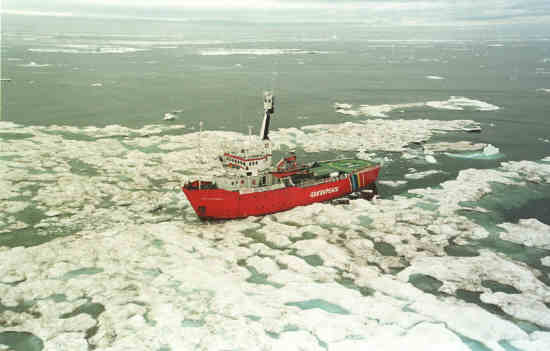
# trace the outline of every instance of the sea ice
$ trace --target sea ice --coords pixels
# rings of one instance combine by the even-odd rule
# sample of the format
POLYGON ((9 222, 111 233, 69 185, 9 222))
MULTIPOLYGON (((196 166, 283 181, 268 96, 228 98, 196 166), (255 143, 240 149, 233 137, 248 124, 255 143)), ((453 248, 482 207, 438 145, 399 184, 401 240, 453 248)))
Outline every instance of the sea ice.
POLYGON ((425 77, 428 79, 433 80, 443 80, 446 78, 439 76, 433 75, 429 75, 425 77))
POLYGON ((528 321, 548 328, 550 321, 544 302, 550 299, 550 288, 540 281, 533 270, 523 264, 510 261, 499 255, 486 251, 481 251, 480 256, 472 257, 419 257, 414 259, 410 266, 398 274, 399 279, 406 281, 414 274, 425 274, 440 280, 444 284, 440 287, 440 291, 453 295, 457 289, 472 291, 485 292, 481 296, 482 301, 500 306, 505 312, 519 319, 528 321), (514 287, 520 294, 492 293, 490 289, 483 286, 482 282, 488 280, 494 281, 514 287))
POLYGON ((514 172, 532 182, 541 183, 550 183, 550 163, 547 163, 550 158, 546 157, 547 158, 542 159, 543 162, 526 161, 510 162, 506 162, 502 163, 502 167, 506 170, 514 172))
POLYGON ((437 161, 434 156, 430 155, 426 155, 425 158, 426 162, 432 164, 438 163, 437 162, 437 161))
MULTIPOLYGON (((388 113, 396 109, 408 109, 413 108, 420 107, 424 106, 424 103, 409 103, 407 104, 398 104, 392 105, 388 104, 380 105, 360 105, 359 112, 362 115, 382 118, 388 117, 387 113, 388 113)), ((336 111, 342 113, 342 111, 336 111)))
POLYGON ((270 134, 275 144, 280 146, 285 145, 292 149, 298 145, 304 148, 306 152, 313 152, 333 150, 345 150, 354 151, 359 149, 368 150, 403 151, 409 144, 426 140, 436 133, 459 130, 465 126, 470 125, 475 122, 466 120, 445 121, 423 120, 392 120, 370 119, 355 123, 349 122, 338 124, 328 124, 312 125, 299 128, 282 128, 270 134))
POLYGON ((506 313, 513 316, 519 320, 523 320, 531 322, 545 328, 550 328, 550 310, 545 303, 547 301, 538 299, 536 295, 526 294, 509 294, 502 292, 498 292, 492 293, 486 292, 480 295, 480 300, 485 303, 497 305, 506 313))
POLYGON ((308 275, 315 275, 316 268, 308 263, 303 259, 297 256, 291 255, 281 255, 277 257, 277 263, 287 266, 289 270, 303 274, 308 275))
POLYGON ((334 104, 334 108, 337 110, 342 109, 347 110, 352 108, 352 106, 351 104, 343 103, 339 103, 335 102, 334 104))
POLYGON ((261 222, 266 225, 257 232, 264 234, 266 241, 280 248, 287 247, 292 244, 289 238, 296 229, 295 227, 271 221, 267 216, 261 222))
POLYGON ((443 299, 423 293, 408 283, 399 281, 387 276, 367 279, 367 285, 382 293, 402 300, 405 304, 407 311, 427 317, 426 321, 437 321, 445 323, 446 328, 458 334, 481 342, 493 350, 503 350, 497 342, 501 340, 525 339, 528 335, 512 323, 504 320, 474 305, 461 302, 452 298, 443 299))
POLYGON ((497 154, 501 151, 500 150, 494 146, 490 144, 488 144, 483 150, 484 155, 489 156, 497 154))
POLYGON ((310 333, 306 331, 289 331, 281 334, 280 337, 275 340, 272 346, 274 351, 275 350, 304 351, 304 350, 313 351, 322 351, 326 349, 321 346, 316 338, 310 333))
POLYGON ((550 226, 541 222, 533 218, 531 219, 520 219, 517 224, 509 223, 503 223, 498 225, 498 227, 502 228, 506 231, 500 233, 500 237, 501 239, 510 241, 528 246, 546 249, 550 249, 550 226))
POLYGON ((362 115, 383 118, 388 117, 388 113, 394 110, 399 110, 423 107, 429 107, 437 109, 452 110, 464 110, 465 107, 469 109, 480 111, 494 111, 499 109, 499 107, 486 102, 465 97, 461 97, 451 96, 448 100, 442 101, 434 101, 398 104, 368 105, 360 105, 360 108, 356 110, 351 109, 351 105, 343 103, 339 103, 334 105, 336 112, 354 116, 362 115))
POLYGON ((310 240, 302 240, 295 243, 292 247, 296 249, 298 254, 302 257, 312 255, 319 255, 323 261, 323 265, 330 267, 332 266, 341 267, 345 266, 350 263, 350 259, 343 249, 333 246, 323 239, 314 239, 310 240))
POLYGON ((218 56, 241 55, 292 55, 315 54, 326 54, 329 52, 323 51, 314 50, 292 49, 223 49, 207 49, 199 51, 199 54, 205 56, 218 56))
POLYGON ((247 259, 247 263, 251 266, 253 266, 259 273, 264 274, 271 275, 279 271, 279 269, 276 263, 271 259, 266 257, 262 258, 261 258, 257 256, 253 256, 253 257, 247 259))
POLYGON ((393 337, 388 337, 388 335, 374 335, 373 337, 362 340, 346 340, 336 344, 335 350, 344 351, 377 350, 402 350, 405 344, 408 350, 419 350, 434 351, 445 350, 468 351, 471 349, 463 343, 459 336, 454 333, 441 323, 429 322, 421 322, 410 329, 406 331, 406 335, 397 335, 393 337))
POLYGON ((485 148, 488 144, 478 143, 474 143, 467 141, 461 141, 457 142, 447 142, 427 143, 423 145, 424 152, 436 152, 451 151, 449 150, 456 151, 472 151, 481 150, 485 148))
POLYGON ((46 341, 44 346, 45 350, 68 351, 88 351, 88 344, 85 338, 85 333, 79 332, 65 332, 46 341))
POLYGON ((485 170, 467 169, 459 172, 456 180, 450 180, 440 184, 441 189, 413 189, 408 192, 422 196, 426 200, 433 200, 438 201, 440 205, 439 210, 442 213, 452 213, 459 209, 470 208, 460 203, 468 201, 475 202, 485 195, 491 192, 491 182, 496 182, 504 184, 512 184, 515 182, 509 178, 514 174, 508 174, 495 170, 485 170))
POLYGON ((426 105, 435 108, 439 109, 454 110, 462 110, 466 107, 471 108, 475 110, 482 111, 494 111, 499 109, 499 107, 482 101, 468 98, 464 97, 460 97, 452 96, 449 100, 445 101, 430 101, 426 103, 426 105))
POLYGON ((21 128, 21 126, 13 122, 9 121, 0 121, 0 129, 14 129, 21 128))
POLYGON ((535 331, 529 335, 529 339, 515 340, 511 341, 510 344, 515 347, 522 350, 531 351, 546 351, 550 346, 550 332, 535 331))
POLYGON ((164 114, 163 120, 173 120, 177 118, 177 116, 175 114, 167 112, 167 113, 164 114))
MULTIPOLYGON (((27 197, 14 203, 19 209, 34 208, 41 217, 39 224, 28 223, 39 234, 75 233, 32 247, 0 248, 0 303, 12 309, 24 302, 33 306, 25 312, 1 314, 15 330, 31 332, 56 349, 89 344, 99 350, 142 349, 217 349, 221 348, 270 349, 280 340, 329 349, 373 345, 385 349, 399 340, 412 345, 426 346, 419 336, 428 333, 435 342, 459 350, 462 335, 495 350, 503 349, 497 341, 539 344, 510 321, 452 297, 436 297, 415 288, 405 275, 426 274, 442 281, 444 292, 465 289, 482 293, 482 298, 500 306, 508 314, 541 325, 546 324, 543 305, 549 298, 548 288, 537 277, 538 271, 502 255, 481 251, 479 257, 446 257, 447 245, 487 237, 489 233, 457 210, 478 210, 470 205, 492 191, 491 183, 520 184, 535 177, 549 179, 549 163, 529 161, 503 163, 500 168, 461 170, 457 177, 435 188, 417 189, 386 199, 354 200, 342 207, 319 203, 264 217, 232 221, 200 223, 178 186, 186 179, 214 171, 219 161, 205 158, 203 163, 195 163, 199 134, 165 135, 176 126, 160 125, 134 129, 119 126, 81 128, 62 126, 26 127, 0 121, 0 131, 30 135, 26 138, 1 141, 0 182, 11 191, 2 193, 4 207, 22 193, 27 197), (484 286, 486 279, 515 287, 521 294, 496 294, 484 286), (85 313, 87 306, 95 306, 96 312, 85 313), (97 331, 86 340, 86 332, 97 331), (260 276, 251 273, 253 266, 260 276)), ((410 142, 425 140, 442 130, 459 130, 472 121, 410 121, 368 120, 363 123, 312 126, 274 131, 272 139, 285 141, 286 145, 311 145, 312 150, 405 150, 410 142)), ((235 132, 203 131, 202 146, 217 154, 230 141, 245 142, 249 137, 235 132)), ((17 220, 9 216, 1 219, 9 226, 17 220)))
POLYGON ((447 328, 463 336, 480 341, 485 346, 492 350, 504 350, 499 343, 501 340, 520 339, 524 339, 528 336, 524 331, 514 324, 490 313, 472 304, 463 303, 459 301, 450 298, 446 304, 444 300, 439 300, 434 297, 432 298, 425 298, 414 302, 407 306, 411 310, 439 321, 444 321, 447 328))
POLYGON ((496 254, 486 251, 481 251, 480 256, 470 257, 420 257, 416 258, 411 262, 411 266, 407 268, 398 274, 399 279, 407 281, 412 274, 426 274, 435 277, 443 282, 442 289, 446 292, 452 292, 460 288, 472 291, 489 291, 480 285, 483 280, 491 280, 510 285, 522 292, 531 293, 545 297, 550 297, 550 289, 537 279, 536 275, 525 265, 511 262, 496 254))
POLYGON ((420 172, 405 174, 405 176, 404 176, 406 179, 415 180, 421 179, 432 175, 442 173, 442 171, 436 170, 427 170, 429 171, 420 172))
POLYGON ((398 187, 408 183, 407 181, 399 180, 395 181, 387 180, 381 180, 376 182, 379 184, 386 185, 392 187, 398 187))
POLYGON ((80 45, 76 46, 55 47, 51 48, 30 48, 27 50, 31 52, 48 53, 55 53, 78 54, 120 54, 133 53, 143 51, 147 51, 150 49, 144 48, 122 47, 117 47, 113 46, 105 47, 85 45, 80 45))
POLYGON ((483 149, 484 150, 480 152, 460 153, 462 154, 454 153, 445 153, 447 156, 455 158, 470 159, 490 160, 499 159, 505 156, 500 152, 499 148, 496 147, 488 143, 483 149))
POLYGON ((51 65, 49 64, 39 64, 33 61, 29 62, 31 63, 19 65, 22 67, 34 67, 38 68, 43 67, 47 67, 51 65))

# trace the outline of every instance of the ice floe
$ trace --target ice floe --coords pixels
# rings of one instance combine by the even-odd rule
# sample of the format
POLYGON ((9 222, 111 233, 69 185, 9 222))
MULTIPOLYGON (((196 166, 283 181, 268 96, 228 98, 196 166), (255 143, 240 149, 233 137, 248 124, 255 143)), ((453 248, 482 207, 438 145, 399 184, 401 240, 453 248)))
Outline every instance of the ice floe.
POLYGON ((526 320, 547 328, 550 324, 550 310, 543 304, 550 299, 550 288, 539 280, 536 273, 524 264, 512 262, 496 254, 483 250, 478 257, 420 257, 413 260, 410 266, 398 274, 399 280, 408 281, 413 274, 422 274, 431 276, 441 281, 442 285, 438 290, 453 295, 457 289, 478 292, 482 292, 480 297, 483 302, 499 306, 507 313, 521 320, 526 320), (514 288, 514 293, 495 292, 483 285, 483 281, 494 281, 514 288))
POLYGON ((425 178, 432 175, 441 173, 443 171, 435 170, 430 170, 426 171, 420 172, 405 174, 404 178, 405 177, 406 179, 415 180, 425 178))
POLYGON ((467 159, 481 159, 490 160, 499 159, 505 156, 500 152, 499 148, 496 147, 490 144, 484 146, 482 151, 480 152, 460 153, 462 154, 454 153, 445 153, 448 157, 467 159))
POLYGON ((347 110, 351 109, 352 105, 351 104, 343 103, 339 103, 335 102, 333 105, 336 110, 347 110))
POLYGON ((167 112, 167 113, 164 114, 163 120, 167 120, 166 121, 170 120, 174 120, 178 117, 175 114, 167 112))
POLYGON ((266 55, 292 55, 315 54, 326 54, 329 52, 323 51, 314 50, 292 49, 230 49, 221 48, 217 49, 210 49, 200 50, 198 54, 205 56, 218 56, 241 55, 257 55, 261 56, 266 55))
POLYGON ((535 351, 545 351, 550 344, 550 332, 545 332, 535 331, 529 335, 529 339, 516 340, 509 342, 512 346, 522 350, 535 351))
POLYGON ((47 67, 51 65, 49 64, 40 64, 33 61, 31 61, 31 62, 27 64, 22 64, 18 66, 25 67, 32 67, 36 68, 47 67))
POLYGON ((344 107, 337 108, 336 112, 343 114, 355 116, 361 115, 375 117, 383 118, 388 117, 388 113, 394 110, 399 109, 405 109, 416 108, 425 106, 425 103, 408 103, 404 104, 394 104, 372 105, 360 105, 359 109, 355 110, 351 109, 352 106, 348 104, 340 104, 350 106, 346 108, 344 107))
POLYGON ((446 78, 439 76, 433 75, 429 75, 425 77, 426 79, 435 80, 443 80, 446 78))
POLYGON ((489 144, 483 148, 483 153, 488 156, 499 154, 500 151, 499 148, 496 147, 490 144, 489 144))
POLYGON ((424 151, 428 153, 448 151, 452 150, 453 151, 472 151, 481 150, 485 148, 488 144, 480 143, 474 143, 467 141, 461 141, 457 142, 445 142, 429 143, 423 144, 424 151))
POLYGON ((362 115, 367 116, 385 118, 391 111, 426 107, 430 107, 435 109, 450 110, 460 110, 469 109, 479 111, 495 111, 500 109, 498 106, 482 101, 465 97, 461 97, 451 96, 448 100, 442 101, 432 101, 411 103, 397 104, 369 105, 362 105, 357 109, 352 109, 352 105, 344 103, 340 103, 334 104, 336 112, 343 114, 354 116, 362 115))
POLYGON ((504 223, 497 225, 501 228, 505 230, 505 232, 500 233, 500 238, 506 240, 521 244, 528 246, 536 247, 550 250, 550 226, 543 223, 533 218, 529 219, 520 219, 517 224, 511 223, 504 223))
POLYGON ((307 151, 311 152, 329 150, 351 150, 364 149, 371 150, 404 151, 409 143, 425 141, 435 134, 451 131, 460 131, 464 126, 472 125, 473 121, 469 120, 440 121, 434 120, 392 120, 370 119, 357 122, 349 122, 338 124, 328 124, 314 125, 297 128, 282 128, 272 133, 275 144, 280 145, 284 144, 291 148, 301 145, 307 151))
POLYGON ((483 101, 468 98, 464 97, 458 97, 452 96, 449 100, 445 101, 430 101, 426 103, 426 105, 435 108, 439 109, 458 110, 462 110, 466 107, 479 111, 494 111, 499 109, 499 107, 483 101))
POLYGON ((30 48, 27 50, 31 52, 46 53, 54 53, 77 54, 122 54, 133 53, 143 51, 147 51, 150 49, 144 48, 122 47, 112 47, 108 46, 104 47, 97 46, 83 45, 74 45, 72 46, 63 47, 43 48, 30 48))
POLYGON ((399 180, 395 181, 387 180, 380 180, 376 183, 380 184, 385 185, 392 187, 398 187, 404 185, 408 183, 407 181, 399 180))
POLYGON ((432 164, 438 163, 437 162, 437 161, 435 157, 431 155, 426 155, 425 158, 426 162, 432 164))
POLYGON ((537 89, 537 91, 546 93, 550 93, 550 89, 546 88, 539 88, 541 89, 537 89))
POLYGON ((441 350, 466 351, 471 350, 462 341, 459 336, 440 323, 434 322, 422 322, 413 327, 404 335, 400 335, 390 336, 383 333, 373 336, 367 339, 349 339, 340 341, 333 346, 331 344, 331 350, 346 351, 375 350, 397 350, 402 349, 405 344, 406 348, 412 350, 427 350, 432 351, 441 350))
POLYGON ((550 157, 547 157, 541 160, 545 163, 529 161, 507 162, 502 163, 502 167, 507 170, 512 171, 517 173, 529 181, 537 183, 550 183, 550 162, 550 157))

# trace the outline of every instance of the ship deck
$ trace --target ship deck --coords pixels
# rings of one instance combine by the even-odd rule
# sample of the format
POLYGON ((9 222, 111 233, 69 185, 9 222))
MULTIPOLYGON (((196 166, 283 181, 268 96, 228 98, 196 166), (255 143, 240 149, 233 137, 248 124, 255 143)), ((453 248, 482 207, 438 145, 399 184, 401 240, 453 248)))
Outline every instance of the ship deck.
POLYGON ((315 176, 324 176, 334 172, 352 173, 352 172, 375 165, 375 163, 364 160, 358 159, 343 159, 341 160, 335 160, 319 162, 313 167, 312 166, 311 170, 315 176))

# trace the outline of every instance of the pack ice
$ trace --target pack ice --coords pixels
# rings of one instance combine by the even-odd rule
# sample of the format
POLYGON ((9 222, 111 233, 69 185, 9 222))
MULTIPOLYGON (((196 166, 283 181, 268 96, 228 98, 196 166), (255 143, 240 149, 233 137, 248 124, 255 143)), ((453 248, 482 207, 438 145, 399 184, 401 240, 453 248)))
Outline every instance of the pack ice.
MULTIPOLYGON (((549 183, 548 160, 508 162, 494 169, 467 169, 436 187, 409 190, 390 198, 352 201, 346 205, 317 204, 263 217, 221 222, 200 222, 179 189, 184 179, 216 170, 216 161, 205 157, 197 163, 198 133, 187 133, 183 126, 150 126, 136 130, 114 125, 106 128, 24 127, 0 121, 0 157, 0 239, 5 245, 0 248, 0 344, 15 350, 16 339, 33 337, 36 348, 46 350, 281 350, 396 350, 406 348, 429 350, 512 349, 538 350, 550 348, 549 291, 542 268, 485 247, 468 256, 449 256, 449 247, 473 244, 493 236, 498 225, 514 238, 522 229, 534 232, 520 241, 537 246, 547 245, 534 233, 547 227, 533 221, 481 224, 468 214, 490 211, 475 205, 480 199, 535 179, 542 185, 549 183), (478 302, 463 298, 464 290, 479 297, 478 302)), ((288 146, 302 145, 311 150, 356 150, 366 142, 354 140, 353 133, 366 133, 368 123, 321 125, 275 131, 273 138, 288 146)), ((437 130, 461 128, 466 122, 423 121, 409 125, 386 121, 373 121, 396 138, 391 142, 380 133, 367 143, 376 150, 404 150, 409 142, 429 139, 437 130)), ((246 142, 248 137, 238 133, 213 131, 202 133, 201 146, 217 152, 229 141, 246 142)))

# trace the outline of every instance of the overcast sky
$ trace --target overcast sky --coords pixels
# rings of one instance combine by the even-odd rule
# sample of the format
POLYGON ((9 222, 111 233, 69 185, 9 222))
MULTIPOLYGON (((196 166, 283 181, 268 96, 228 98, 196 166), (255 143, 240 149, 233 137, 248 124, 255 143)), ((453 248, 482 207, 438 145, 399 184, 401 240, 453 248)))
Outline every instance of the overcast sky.
POLYGON ((249 12, 261 11, 265 14, 276 16, 278 12, 294 13, 297 18, 315 18, 322 21, 324 19, 333 21, 343 14, 342 19, 377 24, 443 24, 492 23, 543 23, 550 24, 550 0, 146 0, 3 0, 2 11, 7 14, 34 15, 80 15, 93 14, 142 15, 152 14, 159 15, 164 11, 173 16, 183 16, 191 11, 232 9, 239 10, 241 16, 249 12))

